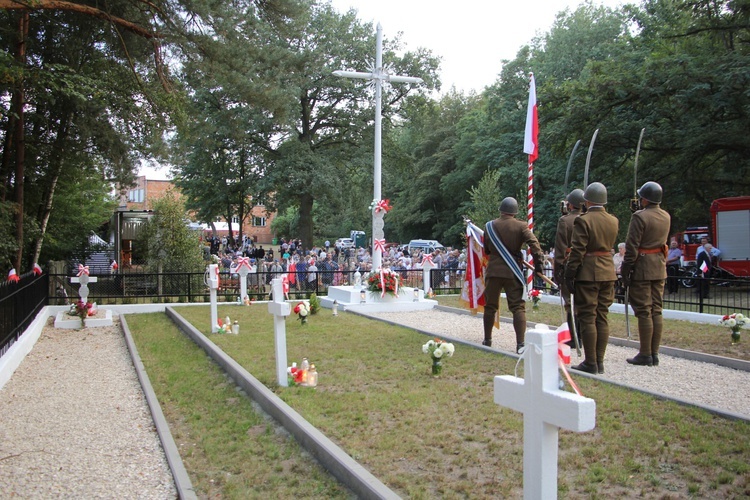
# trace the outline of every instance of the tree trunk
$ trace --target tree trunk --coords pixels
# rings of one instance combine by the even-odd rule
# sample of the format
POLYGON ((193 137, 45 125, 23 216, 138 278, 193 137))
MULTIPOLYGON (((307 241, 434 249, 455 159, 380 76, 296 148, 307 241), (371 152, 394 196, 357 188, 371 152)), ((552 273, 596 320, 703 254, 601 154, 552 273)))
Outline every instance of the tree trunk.
MULTIPOLYGON (((17 251, 14 265, 19 275, 21 274, 21 268, 23 252, 24 226, 24 174, 25 151, 24 128, 24 113, 25 90, 23 76, 21 78, 17 92, 18 97, 16 101, 17 107, 15 111, 18 118, 15 131, 16 155, 15 182, 15 201, 17 205, 16 222, 16 229, 17 251)), ((25 42, 28 35, 29 23, 29 14, 26 10, 19 21, 19 39, 16 57, 20 67, 25 69, 26 63, 26 51, 25 42)))
POLYGON ((53 205, 53 199, 58 181, 62 170, 63 160, 63 146, 67 139, 70 125, 73 116, 69 113, 60 121, 60 123, 52 152, 53 155, 51 169, 52 172, 49 187, 47 191, 43 210, 39 217, 40 227, 40 234, 36 241, 31 263, 37 263, 39 257, 53 205))
POLYGON ((309 249, 313 247, 313 217, 312 213, 313 209, 313 196, 309 194, 305 194, 300 197, 299 218, 299 225, 298 229, 304 248, 309 249))

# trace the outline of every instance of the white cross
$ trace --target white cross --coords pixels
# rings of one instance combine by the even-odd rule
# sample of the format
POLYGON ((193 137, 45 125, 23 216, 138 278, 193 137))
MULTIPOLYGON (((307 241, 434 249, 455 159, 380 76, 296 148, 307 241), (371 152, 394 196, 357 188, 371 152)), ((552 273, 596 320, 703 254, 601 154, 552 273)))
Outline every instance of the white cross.
POLYGON ((90 277, 88 274, 88 269, 86 266, 86 271, 80 270, 78 275, 70 278, 71 283, 80 283, 79 291, 79 295, 80 299, 84 304, 87 303, 87 299, 89 291, 88 287, 88 283, 94 283, 98 281, 98 277, 90 277))
POLYGON ((425 260, 422 266, 423 272, 423 288, 426 295, 431 288, 431 270, 437 267, 431 260, 425 260))
POLYGON ((278 384, 284 387, 288 387, 287 370, 287 355, 285 325, 285 318, 290 315, 291 311, 290 304, 284 301, 283 282, 282 278, 276 278, 272 280, 272 287, 273 301, 268 303, 268 312, 274 315, 274 332, 276 361, 278 384))
POLYGON ((558 350, 557 334, 545 325, 537 325, 537 329, 527 332, 527 344, 524 359, 525 380, 512 376, 496 376, 494 380, 494 403, 524 413, 523 485, 524 489, 524 499, 557 499, 558 428, 562 428, 576 432, 591 431, 595 426, 596 405, 594 400, 558 389, 558 350))
MULTIPOLYGON (((382 63, 382 26, 378 22, 376 30, 376 56, 375 67, 369 72, 333 71, 334 76, 371 80, 375 84, 376 106, 375 119, 374 166, 374 200, 381 201, 381 106, 382 84, 390 82, 409 83, 419 84, 423 82, 422 78, 413 77, 389 75, 382 63)), ((382 251, 375 248, 375 239, 383 239, 382 218, 378 223, 373 210, 373 234, 372 238, 373 258, 373 271, 381 268, 382 251)))

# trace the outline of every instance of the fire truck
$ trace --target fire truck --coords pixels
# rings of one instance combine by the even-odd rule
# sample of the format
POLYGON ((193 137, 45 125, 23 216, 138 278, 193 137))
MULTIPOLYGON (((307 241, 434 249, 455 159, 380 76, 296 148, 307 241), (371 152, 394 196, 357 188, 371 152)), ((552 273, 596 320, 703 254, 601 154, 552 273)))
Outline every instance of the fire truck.
POLYGON ((723 198, 712 201, 710 209, 711 226, 690 227, 685 230, 674 235, 678 242, 683 253, 682 265, 685 270, 684 274, 687 276, 694 272, 696 257, 696 251, 700 244, 702 238, 709 238, 713 245, 721 251, 717 265, 718 269, 733 277, 750 277, 750 195, 740 197, 723 198))

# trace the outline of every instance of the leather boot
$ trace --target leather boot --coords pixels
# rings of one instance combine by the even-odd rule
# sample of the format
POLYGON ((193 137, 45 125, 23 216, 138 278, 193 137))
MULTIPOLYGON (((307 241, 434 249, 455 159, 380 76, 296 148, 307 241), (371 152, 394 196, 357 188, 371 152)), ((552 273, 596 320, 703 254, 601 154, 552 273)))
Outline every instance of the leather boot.
POLYGON ((491 339, 489 340, 486 339, 482 341, 482 345, 486 346, 491 347, 492 343, 491 339))
POLYGON ((598 368, 596 363, 591 364, 584 361, 577 365, 572 365, 571 368, 572 369, 585 372, 592 374, 598 374, 598 368))
POLYGON ((658 354, 652 354, 652 366, 657 366, 659 365, 659 361, 658 354))
POLYGON ((597 360, 597 373, 600 374, 604 374, 604 365, 603 360, 597 360))
POLYGON ((626 360, 629 364, 643 366, 653 366, 653 360, 651 355, 643 355, 639 353, 632 358, 628 358, 626 360))
POLYGON ((525 343, 523 342, 519 343, 518 342, 516 349, 517 354, 520 354, 521 349, 525 346, 525 343))

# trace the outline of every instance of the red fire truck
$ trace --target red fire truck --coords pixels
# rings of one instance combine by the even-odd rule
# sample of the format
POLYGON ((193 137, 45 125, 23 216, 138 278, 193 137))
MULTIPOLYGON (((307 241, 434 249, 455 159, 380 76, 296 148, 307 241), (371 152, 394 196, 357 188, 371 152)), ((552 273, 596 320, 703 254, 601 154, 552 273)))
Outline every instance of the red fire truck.
POLYGON ((723 271, 734 277, 745 277, 750 276, 750 195, 741 197, 722 198, 713 201, 710 208, 711 227, 690 227, 683 231, 674 235, 680 245, 683 255, 683 267, 688 269, 684 272, 690 275, 690 268, 695 266, 695 255, 702 238, 707 237, 721 252, 717 266, 723 271))

